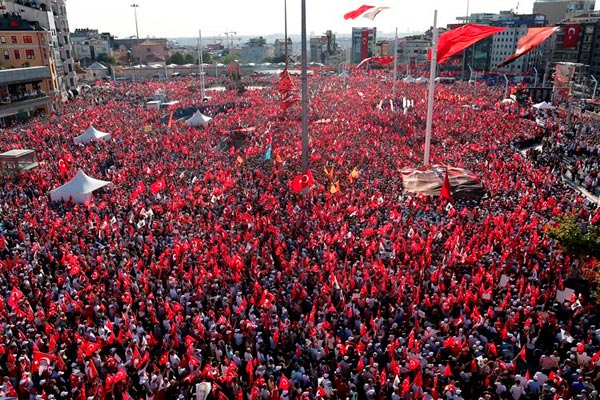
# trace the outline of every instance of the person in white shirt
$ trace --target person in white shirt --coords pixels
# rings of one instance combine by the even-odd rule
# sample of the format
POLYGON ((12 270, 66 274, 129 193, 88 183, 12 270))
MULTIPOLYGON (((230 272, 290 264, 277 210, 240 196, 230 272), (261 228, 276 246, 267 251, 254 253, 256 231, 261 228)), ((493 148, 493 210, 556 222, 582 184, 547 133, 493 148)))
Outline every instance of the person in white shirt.
POLYGON ((510 393, 513 399, 515 400, 519 400, 524 394, 524 390, 523 386, 521 386, 519 381, 517 379, 510 389, 510 393))

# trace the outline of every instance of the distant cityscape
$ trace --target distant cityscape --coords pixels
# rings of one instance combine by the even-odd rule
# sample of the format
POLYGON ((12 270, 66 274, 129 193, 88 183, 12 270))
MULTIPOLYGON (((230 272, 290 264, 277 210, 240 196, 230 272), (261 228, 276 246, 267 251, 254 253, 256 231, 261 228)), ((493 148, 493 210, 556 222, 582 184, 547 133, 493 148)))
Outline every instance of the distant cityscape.
MULTIPOLYGON (((0 61, 0 96, 3 100, 0 110, 0 118, 13 116, 19 113, 49 112, 77 93, 81 87, 108 78, 138 79, 159 78, 197 73, 200 60, 211 67, 204 73, 218 77, 226 74, 225 67, 233 62, 239 63, 244 73, 280 65, 287 61, 293 65, 300 62, 300 35, 290 35, 286 41, 282 33, 259 36, 242 36, 232 32, 202 38, 200 52, 197 37, 177 38, 134 37, 118 38, 98 27, 76 27, 76 21, 69 21, 64 0, 6 0, 2 2, 4 13, 0 20, 0 46, 3 52, 0 61)), ((590 87, 596 76, 600 76, 600 12, 595 11, 595 0, 537 0, 529 14, 500 10, 496 13, 474 13, 457 19, 456 23, 440 28, 440 33, 470 23, 503 27, 503 31, 477 43, 440 66, 440 74, 471 81, 490 73, 533 77, 536 85, 545 85, 551 80, 554 66, 558 61, 577 64, 578 87, 590 87), (516 51, 518 41, 532 27, 558 26, 558 30, 542 45, 508 65, 497 67, 501 62, 516 51)), ((395 56, 400 74, 422 76, 428 69, 427 53, 432 41, 431 32, 399 32, 397 42, 393 33, 379 31, 367 19, 349 32, 311 32, 308 36, 308 60, 311 67, 321 67, 336 71, 374 56, 395 56)))

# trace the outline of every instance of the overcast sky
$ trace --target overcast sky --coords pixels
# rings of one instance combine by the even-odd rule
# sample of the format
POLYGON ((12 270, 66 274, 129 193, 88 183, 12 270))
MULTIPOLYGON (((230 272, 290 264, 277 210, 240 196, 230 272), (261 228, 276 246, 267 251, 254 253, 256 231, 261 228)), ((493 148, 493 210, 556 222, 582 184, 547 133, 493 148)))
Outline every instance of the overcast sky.
MULTIPOLYGON (((94 2, 87 0, 67 0, 67 8, 70 27, 72 31, 77 28, 94 28, 123 38, 135 35, 134 9, 130 6, 134 2, 138 4, 137 13, 140 37, 196 37, 200 28, 206 37, 225 36, 225 32, 234 32, 238 35, 253 35, 282 33, 284 29, 284 0, 105 0, 94 2)), ((438 9, 438 26, 444 26, 448 23, 456 22, 456 17, 466 15, 468 0, 379 0, 375 1, 357 0, 306 0, 307 16, 307 30, 319 35, 329 29, 338 34, 349 34, 354 26, 376 26, 379 32, 393 33, 396 26, 400 32, 426 31, 433 23, 433 10, 438 9), (374 21, 363 18, 345 21, 342 15, 363 4, 392 7, 378 14, 374 21)), ((517 8, 520 13, 532 13, 533 0, 469 0, 469 12, 495 12, 517 8)), ((301 0, 287 0, 289 34, 299 34, 301 27, 301 0)))

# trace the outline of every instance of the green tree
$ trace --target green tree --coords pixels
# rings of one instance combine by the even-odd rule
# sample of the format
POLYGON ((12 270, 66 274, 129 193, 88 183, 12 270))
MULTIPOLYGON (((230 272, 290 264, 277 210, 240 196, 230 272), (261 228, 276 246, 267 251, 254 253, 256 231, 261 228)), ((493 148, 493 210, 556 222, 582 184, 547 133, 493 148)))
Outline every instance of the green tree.
POLYGON ((548 226, 547 232, 549 236, 557 241, 564 252, 568 253, 576 257, 583 258, 591 256, 600 260, 600 233, 597 227, 578 221, 574 215, 570 214, 566 214, 556 219, 556 223, 548 226))
POLYGON ((168 60, 169 65, 170 64, 173 64, 182 65, 186 63, 185 60, 185 58, 183 54, 179 52, 173 52, 175 53, 171 54, 168 60))
MULTIPOLYGON (((208 64, 212 63, 213 61, 211 54, 208 52, 202 52, 202 55, 203 63, 208 64)), ((198 64, 199 64, 199 61, 195 63, 198 64)))
POLYGON ((113 55, 109 55, 105 53, 101 53, 96 57, 96 61, 97 61, 103 64, 107 64, 112 65, 117 64, 117 61, 113 55))
POLYGON ((579 268, 576 272, 578 277, 584 279, 590 286, 591 293, 597 304, 600 305, 600 275, 597 260, 600 260, 600 230, 595 226, 580 220, 574 214, 566 214, 556 218, 556 221, 546 227, 547 234, 558 242, 559 246, 563 252, 571 255, 579 259, 579 268), (590 256, 594 262, 590 263, 585 261, 590 261, 590 256))
POLYGON ((184 63, 187 64, 191 64, 195 63, 195 61, 194 56, 190 54, 186 54, 184 57, 184 63))
POLYGON ((240 59, 241 58, 240 55, 233 53, 232 53, 225 56, 221 59, 221 63, 226 64, 228 64, 232 62, 232 61, 236 61, 240 59))

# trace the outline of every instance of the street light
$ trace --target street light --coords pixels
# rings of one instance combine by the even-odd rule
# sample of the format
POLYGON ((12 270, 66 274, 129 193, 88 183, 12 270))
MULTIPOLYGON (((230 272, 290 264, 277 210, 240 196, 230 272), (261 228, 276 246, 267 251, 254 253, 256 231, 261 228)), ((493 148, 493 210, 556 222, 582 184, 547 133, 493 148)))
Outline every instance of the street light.
POLYGON ((139 42, 139 33, 138 26, 137 13, 137 9, 139 6, 138 4, 134 3, 130 5, 134 10, 135 23, 136 29, 136 37, 139 42))

